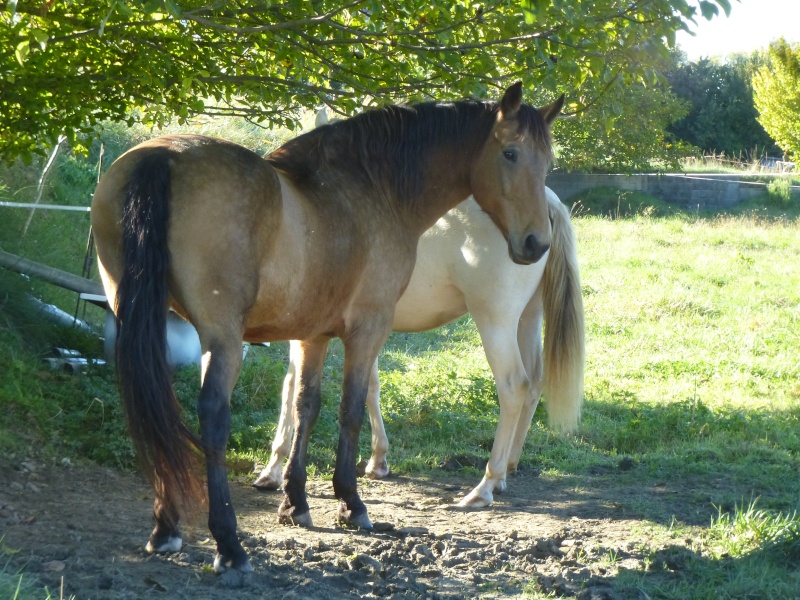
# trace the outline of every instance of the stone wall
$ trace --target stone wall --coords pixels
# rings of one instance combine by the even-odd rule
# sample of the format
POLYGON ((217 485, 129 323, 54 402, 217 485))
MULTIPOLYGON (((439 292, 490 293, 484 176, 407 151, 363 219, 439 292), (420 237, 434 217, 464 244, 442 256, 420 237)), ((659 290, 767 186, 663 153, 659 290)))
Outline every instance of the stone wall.
MULTIPOLYGON (((547 184, 562 200, 569 200, 578 194, 589 189, 600 187, 610 187, 626 190, 641 191, 667 202, 689 209, 724 209, 744 200, 752 198, 765 192, 767 184, 741 180, 741 175, 719 174, 670 174, 604 175, 554 172, 547 176, 547 184)), ((800 186, 793 186, 794 193, 800 193, 800 186)))

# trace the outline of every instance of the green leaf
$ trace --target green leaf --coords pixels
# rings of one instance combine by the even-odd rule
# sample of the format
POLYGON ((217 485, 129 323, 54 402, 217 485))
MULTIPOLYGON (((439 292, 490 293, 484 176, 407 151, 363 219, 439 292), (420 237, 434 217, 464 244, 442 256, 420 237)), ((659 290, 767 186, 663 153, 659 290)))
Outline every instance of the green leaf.
POLYGON ((44 31, 40 29, 34 29, 30 32, 35 41, 39 43, 42 49, 44 49, 49 38, 49 35, 44 31))
POLYGON ((521 5, 525 19, 526 24, 530 25, 535 23, 540 17, 542 17, 550 2, 550 0, 522 0, 521 5))
POLYGON ((182 15, 182 11, 178 5, 172 0, 165 0, 165 5, 169 14, 176 18, 180 18, 182 15))
POLYGON ((707 0, 701 0, 699 4, 700 4, 700 9, 702 14, 705 19, 710 20, 715 16, 719 15, 719 10, 717 6, 711 2, 707 0))
POLYGON ((31 32, 32 37, 39 43, 45 43, 49 39, 49 35, 44 31, 40 29, 33 29, 31 32))
POLYGON ((15 52, 15 56, 19 64, 24 67, 25 62, 29 56, 30 50, 30 40, 25 40, 17 45, 15 52))
POLYGON ((726 18, 730 16, 731 9, 731 5, 729 1, 730 0, 716 0, 716 3, 723 8, 723 11, 725 12, 726 18))

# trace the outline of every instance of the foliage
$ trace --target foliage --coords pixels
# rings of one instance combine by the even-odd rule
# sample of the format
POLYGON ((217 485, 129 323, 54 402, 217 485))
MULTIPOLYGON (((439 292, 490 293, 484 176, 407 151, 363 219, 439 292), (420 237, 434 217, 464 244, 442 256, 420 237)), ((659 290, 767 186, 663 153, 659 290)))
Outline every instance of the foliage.
POLYGON ((686 62, 682 54, 675 52, 673 56, 673 66, 666 71, 665 75, 674 94, 689 104, 688 114, 670 125, 667 130, 678 139, 701 149, 705 152, 722 153, 732 156, 760 149, 762 153, 775 153, 775 144, 771 137, 758 123, 751 82, 752 73, 764 63, 764 56, 759 51, 749 55, 731 55, 724 63, 704 58, 696 62, 686 62))
POLYGON ((792 193, 790 180, 786 178, 774 178, 768 185, 768 191, 773 203, 787 209, 792 201, 792 193))
POLYGON ((666 133, 668 126, 685 115, 687 103, 676 96, 671 91, 660 86, 649 87, 639 84, 633 84, 621 91, 618 97, 606 94, 600 98, 598 107, 585 113, 578 118, 557 120, 554 129, 554 135, 558 145, 558 165, 570 170, 602 171, 618 173, 652 171, 654 164, 668 170, 679 170, 681 158, 692 152, 692 148, 682 142, 674 142, 672 134, 666 133))
POLYGON ((785 40, 781 39, 771 45, 769 51, 769 64, 760 68, 753 77, 753 84, 755 95, 755 103, 759 113, 758 120, 783 150, 798 159, 800 158, 800 45, 789 45, 785 40))
POLYGON ((708 19, 731 8, 729 0, 702 0, 693 6, 686 0, 649 0, 631 3, 626 0, 540 0, 494 1, 477 5, 470 0, 407 0, 383 3, 374 0, 261 2, 209 3, 205 0, 91 0, 84 2, 39 2, 8 0, 0 11, 0 154, 7 162, 18 156, 27 157, 63 133, 74 147, 103 120, 165 124, 173 115, 184 121, 196 113, 239 114, 280 126, 296 126, 298 108, 312 108, 324 103, 348 115, 363 105, 430 97, 497 96, 496 88, 520 78, 540 103, 563 91, 569 92, 572 112, 586 108, 581 89, 617 93, 632 82, 654 83, 659 76, 651 64, 674 44, 675 33, 699 16, 708 19))

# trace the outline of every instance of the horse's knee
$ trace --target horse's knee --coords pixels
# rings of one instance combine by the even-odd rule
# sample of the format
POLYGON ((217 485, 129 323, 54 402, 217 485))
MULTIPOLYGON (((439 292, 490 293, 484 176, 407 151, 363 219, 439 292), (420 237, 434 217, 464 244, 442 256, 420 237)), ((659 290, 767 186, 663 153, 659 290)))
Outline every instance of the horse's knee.
POLYGON ((518 409, 522 407, 526 401, 530 396, 531 386, 529 378, 525 374, 513 373, 496 379, 496 384, 498 392, 498 397, 501 407, 518 409))

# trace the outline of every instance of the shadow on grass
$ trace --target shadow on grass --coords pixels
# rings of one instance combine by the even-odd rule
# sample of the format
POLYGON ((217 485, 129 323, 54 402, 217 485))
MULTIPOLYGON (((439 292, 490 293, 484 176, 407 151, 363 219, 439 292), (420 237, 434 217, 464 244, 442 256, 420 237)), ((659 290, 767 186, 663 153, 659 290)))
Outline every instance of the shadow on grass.
MULTIPOLYGON (((761 598, 796 598, 800 583, 800 541, 794 540, 766 544, 741 556, 732 557, 724 553, 718 557, 713 557, 680 545, 671 545, 649 554, 646 558, 646 568, 637 570, 620 569, 618 575, 611 577, 594 577, 583 583, 587 587, 608 587, 626 595, 631 594, 635 597, 653 597, 668 599, 761 598), (636 594, 645 591, 647 596, 636 594)), ((624 554, 618 557, 624 559, 624 554)))

